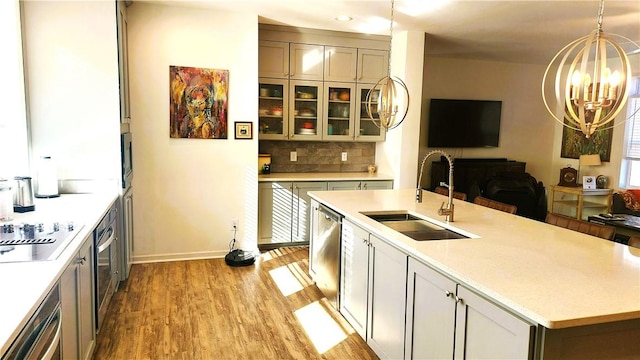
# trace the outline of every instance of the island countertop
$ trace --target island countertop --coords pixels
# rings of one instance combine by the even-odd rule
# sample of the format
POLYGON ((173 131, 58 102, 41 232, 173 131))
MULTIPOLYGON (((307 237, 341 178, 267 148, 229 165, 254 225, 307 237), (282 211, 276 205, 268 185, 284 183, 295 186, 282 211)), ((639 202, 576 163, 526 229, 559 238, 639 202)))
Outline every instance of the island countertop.
POLYGON ((549 329, 556 329, 640 318, 640 249, 613 242, 523 217, 506 213, 454 199, 455 210, 454 221, 447 224, 437 212, 442 203, 448 201, 445 196, 423 191, 423 203, 415 203, 415 189, 401 190, 335 191, 309 192, 311 197, 340 213, 364 229, 386 240, 391 244, 509 309, 549 329), (439 225, 472 236, 468 239, 416 241, 373 220, 360 212, 386 211, 403 210, 426 218, 439 225))

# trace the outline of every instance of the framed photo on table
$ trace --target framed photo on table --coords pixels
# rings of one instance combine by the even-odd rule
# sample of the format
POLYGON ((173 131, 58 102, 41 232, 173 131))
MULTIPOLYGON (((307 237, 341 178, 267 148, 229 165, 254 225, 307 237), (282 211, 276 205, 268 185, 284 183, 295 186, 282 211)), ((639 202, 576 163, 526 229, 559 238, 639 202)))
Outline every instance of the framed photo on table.
POLYGON ((583 189, 586 190, 595 190, 596 188, 596 177, 594 176, 583 176, 583 189))
POLYGON ((235 139, 251 139, 253 138, 252 129, 252 122, 235 122, 235 139))

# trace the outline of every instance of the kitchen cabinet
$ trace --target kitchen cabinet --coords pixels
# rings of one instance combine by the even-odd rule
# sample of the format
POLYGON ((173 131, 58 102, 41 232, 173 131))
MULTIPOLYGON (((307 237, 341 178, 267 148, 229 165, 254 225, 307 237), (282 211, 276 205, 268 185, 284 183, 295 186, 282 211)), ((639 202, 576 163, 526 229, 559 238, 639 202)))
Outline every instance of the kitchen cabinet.
POLYGON ((529 359, 533 357, 535 326, 505 310, 460 284, 410 257, 408 264, 406 332, 405 359, 424 359, 447 358, 461 359, 468 358, 494 358, 529 359))
POLYGON ((289 98, 288 93, 289 91, 288 80, 259 78, 259 138, 265 140, 280 140, 287 139, 289 134, 289 98))
POLYGON ((289 91, 290 97, 288 138, 292 140, 321 140, 323 131, 322 120, 323 83, 316 81, 290 81, 290 87, 289 91))
POLYGON ((324 81, 349 82, 355 82, 357 74, 356 75, 358 56, 358 49, 356 48, 331 46, 325 46, 324 51, 324 81))
POLYGON ((358 49, 357 81, 359 83, 369 83, 374 84, 384 77, 388 76, 389 58, 389 51, 384 50, 364 49, 358 49))
POLYGON ((79 359, 86 360, 92 357, 95 344, 95 322, 94 282, 93 233, 84 240, 84 243, 72 261, 63 273, 60 279, 61 293, 62 319, 62 356, 66 359, 79 359))
POLYGON ((355 181, 332 181, 328 182, 328 190, 369 190, 392 189, 393 187, 393 180, 367 180, 359 181, 355 181))
POLYGON ((128 30, 127 7, 124 1, 116 1, 117 21, 117 33, 118 55, 118 62, 120 89, 120 112, 121 124, 129 124, 131 119, 130 106, 129 74, 128 51, 128 30))
POLYGON ((289 43, 285 42, 271 41, 259 41, 259 55, 258 59, 259 69, 259 77, 284 78, 288 78, 289 74, 289 43))
POLYGON ((289 79, 295 80, 314 80, 321 81, 323 80, 324 62, 324 46, 320 45, 306 44, 290 43, 289 79))
MULTIPOLYGON (((369 119, 366 109, 366 96, 375 83, 387 74, 388 51, 326 45, 305 44, 263 40, 259 42, 259 74, 260 78, 259 115, 259 138, 264 140, 361 141, 384 141, 386 134, 369 119)), ((373 98, 377 101, 378 91, 373 98)))
POLYGON ((313 80, 322 81, 324 68, 323 64, 324 50, 324 46, 320 45, 292 43, 273 41, 259 41, 259 77, 266 77, 299 80, 313 80))
POLYGON ((305 182, 265 182, 259 183, 258 202, 258 227, 259 239, 258 244, 260 248, 275 247, 281 245, 290 245, 294 243, 308 243, 310 231, 309 226, 311 210, 311 200, 307 193, 309 191, 316 191, 327 190, 327 182, 303 181, 305 182))
POLYGON ((366 339, 368 345, 382 358, 402 358, 404 354, 404 345, 407 259, 406 254, 345 219, 342 228, 341 277, 341 294, 340 311, 358 333, 366 339))
POLYGON ((324 93, 329 95, 324 97, 324 111, 322 120, 324 131, 321 137, 325 140, 342 141, 350 141, 354 139, 354 104, 355 84, 351 83, 335 83, 324 82, 324 93))
MULTIPOLYGON (((370 84, 358 84, 356 89, 356 110, 354 116, 355 121, 354 126, 355 130, 354 137, 355 141, 371 141, 373 142, 384 141, 386 137, 386 131, 383 130, 371 120, 367 111, 368 99, 368 95, 373 86, 370 84)), ((377 102, 379 98, 379 90, 375 90, 371 95, 373 108, 372 115, 374 119, 378 120, 379 116, 377 112, 377 102)))
MULTIPOLYGON (((583 215, 585 209, 593 209, 597 213, 609 213, 611 210, 613 189, 602 189, 586 190, 581 187, 569 187, 554 185, 550 185, 551 213, 558 213, 557 208, 565 206, 574 210, 574 217, 580 220, 586 220, 587 216, 583 215)), ((592 213, 585 215, 594 215, 592 213)))
POLYGON ((134 249, 134 243, 133 239, 134 235, 133 202, 133 189, 130 187, 125 193, 122 198, 123 204, 122 206, 123 210, 122 220, 123 222, 121 232, 122 230, 122 241, 118 242, 121 246, 120 252, 121 264, 119 275, 120 275, 120 281, 124 281, 128 278, 131 266, 131 260, 134 249))
POLYGON ((369 266, 369 233, 347 219, 343 219, 341 237, 341 241, 340 300, 340 312, 362 338, 366 340, 367 322, 367 309, 369 266))

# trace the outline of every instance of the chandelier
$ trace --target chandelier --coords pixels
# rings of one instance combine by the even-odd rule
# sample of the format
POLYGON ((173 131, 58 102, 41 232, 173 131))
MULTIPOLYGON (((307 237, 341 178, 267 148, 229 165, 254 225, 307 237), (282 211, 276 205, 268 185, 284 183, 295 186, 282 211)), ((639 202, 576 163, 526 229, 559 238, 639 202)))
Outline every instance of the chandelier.
POLYGON ((557 53, 546 68, 542 83, 542 96, 546 108, 555 120, 568 127, 580 131, 588 138, 598 129, 602 130, 614 127, 612 122, 624 107, 629 95, 629 81, 631 70, 629 60, 624 50, 613 38, 616 37, 635 45, 631 40, 619 35, 605 34, 602 29, 604 6, 604 0, 601 0, 598 12, 597 28, 587 35, 577 39, 567 45, 557 53), (552 69, 557 68, 554 84, 555 100, 553 104, 564 109, 562 118, 558 117, 555 112, 550 106, 550 97, 545 86, 552 69))
POLYGON ((407 87, 403 81, 399 78, 391 75, 391 52, 393 32, 394 0, 391 0, 391 6, 390 29, 389 56, 387 74, 384 78, 380 79, 369 91, 366 98, 366 110, 370 120, 378 127, 387 131, 396 128, 403 122, 407 115, 409 103, 409 95, 407 87))

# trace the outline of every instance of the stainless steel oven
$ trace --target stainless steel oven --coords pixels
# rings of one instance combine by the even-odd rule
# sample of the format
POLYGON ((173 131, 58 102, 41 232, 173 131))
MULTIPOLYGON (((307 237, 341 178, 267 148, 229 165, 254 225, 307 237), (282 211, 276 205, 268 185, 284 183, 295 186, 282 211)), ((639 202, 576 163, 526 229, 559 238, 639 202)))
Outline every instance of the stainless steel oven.
POLYGON ((117 249, 117 235, 116 228, 117 209, 114 205, 103 218, 94 231, 95 257, 95 284, 96 314, 97 318, 96 325, 96 330, 99 330, 111 298, 116 288, 118 280, 117 249))
POLYGON ((40 360, 61 359, 61 308, 60 301, 59 286, 56 284, 27 323, 7 352, 2 358, 2 360, 23 360, 36 359, 40 360))

